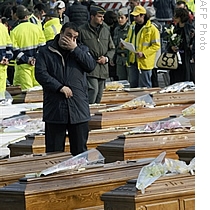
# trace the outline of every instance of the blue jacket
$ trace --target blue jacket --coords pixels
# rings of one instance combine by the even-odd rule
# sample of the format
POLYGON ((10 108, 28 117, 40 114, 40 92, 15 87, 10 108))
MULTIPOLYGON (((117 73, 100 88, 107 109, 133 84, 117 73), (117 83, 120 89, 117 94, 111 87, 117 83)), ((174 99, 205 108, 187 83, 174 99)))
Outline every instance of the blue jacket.
POLYGON ((171 21, 173 20, 174 12, 176 4, 176 0, 154 0, 153 5, 156 10, 156 19, 159 21, 171 21))
POLYGON ((86 77, 86 72, 90 72, 94 70, 96 63, 90 54, 87 46, 83 45, 79 45, 75 48, 73 52, 68 52, 64 58, 58 50, 58 41, 60 34, 58 34, 53 41, 49 42, 45 47, 40 48, 37 59, 35 67, 35 76, 40 85, 43 87, 43 92, 44 96, 43 103, 43 121, 50 123, 57 123, 64 124, 68 123, 69 118, 72 125, 73 124, 89 121, 90 119, 90 114, 88 96, 88 89, 86 77), (64 94, 59 91, 64 86, 69 86, 73 93, 72 97, 67 99, 64 94))

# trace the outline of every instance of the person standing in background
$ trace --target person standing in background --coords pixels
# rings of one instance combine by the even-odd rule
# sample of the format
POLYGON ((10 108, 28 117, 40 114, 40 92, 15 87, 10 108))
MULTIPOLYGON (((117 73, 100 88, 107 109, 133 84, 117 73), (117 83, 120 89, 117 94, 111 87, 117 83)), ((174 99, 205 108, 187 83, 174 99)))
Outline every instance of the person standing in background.
POLYGON ((62 25, 67 22, 69 22, 69 17, 65 14, 66 8, 65 3, 63 1, 59 0, 56 2, 55 8, 57 11, 59 15, 59 19, 61 24, 62 25))
POLYGON ((156 19, 163 25, 167 25, 171 23, 172 23, 174 14, 174 12, 176 4, 176 0, 154 0, 153 3, 153 5, 156 11, 156 19))
POLYGON ((160 34, 158 30, 151 22, 148 18, 146 14, 146 9, 141 5, 135 7, 132 13, 131 13, 134 17, 135 22, 131 24, 129 29, 127 38, 124 41, 128 42, 133 44, 136 52, 129 51, 129 55, 127 64, 129 68, 128 73, 129 71, 129 77, 130 87, 133 88, 140 87, 144 87, 151 88, 152 86, 151 75, 152 77, 152 70, 155 66, 156 53, 160 48, 160 34))
POLYGON ((140 5, 140 0, 129 0, 129 4, 131 11, 130 15, 129 16, 129 21, 131 24, 134 20, 134 18, 132 14, 131 14, 133 11, 135 7, 136 6, 140 5))
MULTIPOLYGON (((173 20, 174 12, 176 5, 176 0, 154 0, 153 3, 153 5, 156 11, 156 18, 162 26, 163 28, 167 27, 167 28, 172 24, 173 20)), ((164 52, 166 49, 167 42, 164 39, 162 35, 164 34, 161 34, 161 52, 164 52)))
MULTIPOLYGON (((43 26, 45 22, 45 15, 48 10, 47 6, 45 5, 47 4, 41 3, 37 3, 34 7, 34 14, 38 19, 41 23, 42 27, 43 30, 43 26)), ((32 18, 30 22, 35 23, 36 25, 36 21, 34 22, 32 18)))
MULTIPOLYGON (((112 39, 113 39, 114 33, 114 31, 118 24, 117 16, 116 12, 112 10, 108 10, 104 15, 104 23, 107 24, 108 27, 110 31, 112 39)), ((108 62, 109 72, 109 76, 110 80, 117 81, 115 80, 119 80, 118 79, 116 71, 116 67, 115 65, 111 65, 111 59, 109 63, 108 62)))
POLYGON ((62 25, 60 24, 59 15, 55 9, 51 9, 48 11, 47 12, 45 16, 45 23, 43 27, 43 31, 46 41, 46 43, 53 39, 54 39, 55 36, 60 33, 60 32, 62 25))
POLYGON ((60 34, 56 35, 54 39, 45 46, 40 48, 35 68, 35 75, 38 82, 42 85, 44 94, 43 109, 43 120, 45 123, 45 138, 46 152, 55 152, 57 151, 64 152, 65 146, 66 132, 67 130, 70 144, 70 151, 73 156, 77 155, 87 150, 87 143, 89 131, 89 127, 88 123, 90 119, 90 112, 88 98, 88 90, 86 74, 94 70, 96 62, 91 55, 87 46, 84 45, 77 42, 77 40, 79 33, 78 29, 75 23, 69 22, 62 26, 60 34))
MULTIPOLYGON (((156 12, 153 6, 147 6, 146 8, 147 16, 151 22, 158 30, 160 34, 161 37, 162 31, 162 26, 156 18, 156 12)), ((156 55, 155 64, 155 66, 152 71, 152 78, 151 76, 152 83, 152 87, 159 87, 158 80, 158 76, 157 72, 158 68, 156 65, 157 61, 161 54, 161 48, 157 51, 156 55)))
POLYGON ((194 14, 188 7, 187 3, 184 1, 179 0, 179 1, 176 2, 176 8, 183 8, 187 10, 189 14, 189 21, 195 28, 195 18, 194 14))
POLYGON ((116 67, 116 73, 119 80, 128 80, 128 75, 126 63, 127 61, 129 51, 126 49, 122 49, 120 46, 120 39, 122 39, 124 40, 127 36, 130 24, 129 25, 128 14, 128 10, 125 6, 124 8, 119 9, 117 13, 118 17, 118 25, 115 29, 114 32, 113 41, 115 45, 116 51, 115 49, 115 54, 113 59, 113 63, 116 67))
POLYGON ((46 45, 46 41, 42 30, 39 26, 28 21, 28 16, 29 18, 30 13, 25 6, 21 5, 18 5, 16 13, 20 21, 19 20, 19 25, 18 25, 11 31, 10 35, 13 46, 14 59, 15 58, 16 59, 16 63, 13 84, 15 85, 19 85, 21 86, 21 90, 25 90, 31 88, 35 86, 39 86, 39 83, 35 80, 34 73, 34 67, 35 65, 37 52, 40 46, 46 45))
POLYGON ((189 46, 193 44, 192 43, 194 38, 194 36, 192 36, 192 31, 194 30, 194 26, 193 25, 189 23, 189 15, 187 10, 183 8, 177 8, 175 9, 174 20, 175 26, 174 31, 177 35, 181 37, 181 41, 178 46, 173 46, 169 41, 168 43, 168 47, 169 51, 174 52, 179 52, 181 59, 181 63, 178 64, 178 68, 173 71, 172 69, 169 73, 170 77, 170 85, 179 82, 191 81, 195 81, 194 74, 195 69, 191 69, 192 65, 191 67, 190 61, 192 58, 192 47, 189 46))
POLYGON ((110 31, 107 25, 103 24, 104 16, 106 10, 98 5, 90 5, 90 21, 87 23, 79 27, 80 33, 81 42, 88 46, 92 55, 96 61, 97 64, 93 72, 87 74, 88 86, 89 103, 92 104, 96 103, 100 103, 102 98, 106 80, 109 76, 108 61, 112 60, 115 52, 115 47, 111 35, 110 31))
POLYGON ((79 26, 87 22, 88 22, 89 18, 89 12, 87 7, 81 4, 82 3, 78 0, 74 0, 73 4, 71 6, 67 7, 65 14, 69 17, 69 21, 72 22, 76 23, 77 25, 78 26, 79 26))
POLYGON ((12 51, 12 43, 9 35, 8 30, 6 26, 0 22, 0 99, 4 98, 4 94, 6 89, 7 73, 7 69, 9 62, 10 58, 11 60, 13 56, 12 51))

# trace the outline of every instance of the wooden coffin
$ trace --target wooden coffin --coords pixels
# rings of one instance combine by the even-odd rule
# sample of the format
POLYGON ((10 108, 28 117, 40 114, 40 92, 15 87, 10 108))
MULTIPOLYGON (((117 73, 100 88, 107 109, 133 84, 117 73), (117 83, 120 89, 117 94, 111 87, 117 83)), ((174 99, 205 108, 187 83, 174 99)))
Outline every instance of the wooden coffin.
POLYGON ((97 146, 97 148, 105 158, 105 163, 113 162, 119 160, 128 160, 142 158, 150 157, 154 157, 158 156, 161 152, 166 151, 166 158, 178 159, 177 150, 193 145, 194 145, 195 141, 195 131, 187 131, 189 132, 165 133, 161 133, 155 134, 157 133, 147 134, 139 134, 124 136, 120 136, 114 140, 97 146))
POLYGON ((43 109, 41 108, 36 108, 38 109, 23 111, 21 111, 20 114, 24 114, 29 116, 30 118, 34 119, 38 118, 42 118, 43 116, 43 109))
POLYGON ((188 164, 189 164, 191 160, 195 157, 195 145, 194 145, 184 148, 179 149, 176 153, 178 155, 179 159, 179 160, 184 161, 188 164))
POLYGON ((1 160, 0 161, 0 172, 1 170, 0 177, 0 185, 1 187, 17 181, 26 174, 30 173, 34 173, 40 170, 44 170, 45 169, 61 162, 71 157, 70 153, 64 152, 62 153, 52 153, 47 154, 45 153, 37 155, 27 155, 17 157, 13 157, 1 160))
POLYGON ((173 104, 194 104, 195 102, 195 91, 191 90, 193 91, 180 92, 168 93, 156 93, 152 94, 153 100, 156 105, 173 104))
POLYGON ((14 104, 23 103, 30 103, 43 102, 43 91, 41 90, 36 90, 34 91, 29 91, 23 92, 20 94, 14 96, 13 98, 13 102, 14 104))
POLYGON ((0 198, 1 208, 7 210, 11 209, 14 210, 62 210, 66 209, 71 210, 94 207, 104 205, 100 198, 102 194, 122 185, 126 183, 127 180, 137 178, 141 168, 151 162, 154 158, 149 159, 141 160, 138 162, 128 162, 124 161, 101 165, 101 167, 95 168, 90 168, 82 171, 68 171, 49 176, 36 178, 23 178, 16 182, 4 187, 0 188, 0 198))
POLYGON ((162 177, 157 180, 145 190, 145 194, 142 194, 141 191, 137 190, 135 186, 137 181, 131 180, 126 184, 108 192, 102 194, 101 198, 104 203, 104 210, 149 210, 195 210, 195 176, 188 174, 182 175, 177 175, 162 177))
MULTIPOLYGON (((43 133, 42 135, 38 134, 30 134, 28 135, 27 135, 25 140, 21 140, 21 141, 9 144, 8 147, 10 150, 10 156, 12 157, 22 155, 36 154, 45 153, 45 136, 43 133)), ((105 143, 114 139, 119 135, 124 133, 122 132, 125 132, 129 130, 127 129, 121 129, 115 128, 117 129, 107 129, 93 130, 89 132, 89 136, 88 138, 87 145, 88 149, 95 148, 99 145, 105 143)), ((65 150, 66 152, 70 151, 70 146, 69 141, 67 136, 65 146, 65 150)))
POLYGON ((160 90, 160 88, 126 88, 126 91, 123 90, 109 91, 104 90, 101 102, 101 104, 121 104, 131 100, 135 98, 143 95, 152 93, 152 92, 160 90))
POLYGON ((136 127, 137 124, 140 125, 166 118, 167 118, 173 115, 181 115, 181 111, 190 105, 186 104, 182 104, 184 105, 170 106, 165 106, 150 108, 142 108, 132 109, 130 110, 126 109, 110 112, 95 113, 91 118, 90 122, 89 123, 90 130, 96 129, 100 129, 112 127, 124 126, 136 127))
MULTIPOLYGON (((26 140, 22 140, 14 143, 12 143, 7 146, 10 150, 10 156, 12 157, 24 155, 36 154, 40 154, 45 153, 45 135, 36 135, 30 134, 26 136, 26 140)), ((70 152, 69 142, 68 138, 66 138, 65 147, 65 152, 70 152)))
POLYGON ((21 94, 22 90, 21 92, 21 86, 17 85, 19 86, 10 86, 6 87, 6 92, 7 90, 10 94, 12 96, 16 95, 21 94))

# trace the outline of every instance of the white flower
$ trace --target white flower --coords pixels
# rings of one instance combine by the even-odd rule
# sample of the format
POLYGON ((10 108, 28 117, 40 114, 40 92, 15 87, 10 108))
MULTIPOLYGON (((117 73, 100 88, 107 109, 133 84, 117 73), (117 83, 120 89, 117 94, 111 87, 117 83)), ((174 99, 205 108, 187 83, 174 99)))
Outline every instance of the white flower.
POLYGON ((174 32, 174 25, 171 25, 170 31, 172 35, 174 32))
POLYGON ((171 36, 171 40, 175 40, 175 38, 177 35, 178 34, 174 34, 171 36))

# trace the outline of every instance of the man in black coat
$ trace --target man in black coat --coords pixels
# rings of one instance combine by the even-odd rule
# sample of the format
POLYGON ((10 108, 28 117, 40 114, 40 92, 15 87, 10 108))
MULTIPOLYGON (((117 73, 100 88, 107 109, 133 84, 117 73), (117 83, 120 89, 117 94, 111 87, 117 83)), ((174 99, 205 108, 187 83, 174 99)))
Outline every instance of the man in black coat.
POLYGON ((66 9, 65 14, 69 17, 69 21, 72 22, 76 23, 77 25, 78 26, 79 26, 85 23, 89 20, 89 12, 87 6, 80 4, 82 3, 78 0, 74 0, 74 3, 66 9))
POLYGON ((88 150, 86 145, 89 131, 88 122, 90 119, 90 114, 88 96, 88 89, 86 77, 86 72, 89 73, 95 69, 96 62, 90 54, 87 46, 77 43, 78 31, 77 26, 73 23, 68 22, 63 25, 59 34, 46 46, 41 48, 38 54, 35 67, 35 76, 38 82, 43 88, 44 99, 43 100, 43 120, 45 123, 45 136, 46 152, 64 151, 65 145, 66 132, 67 130, 70 143, 70 152, 74 156, 88 150))

